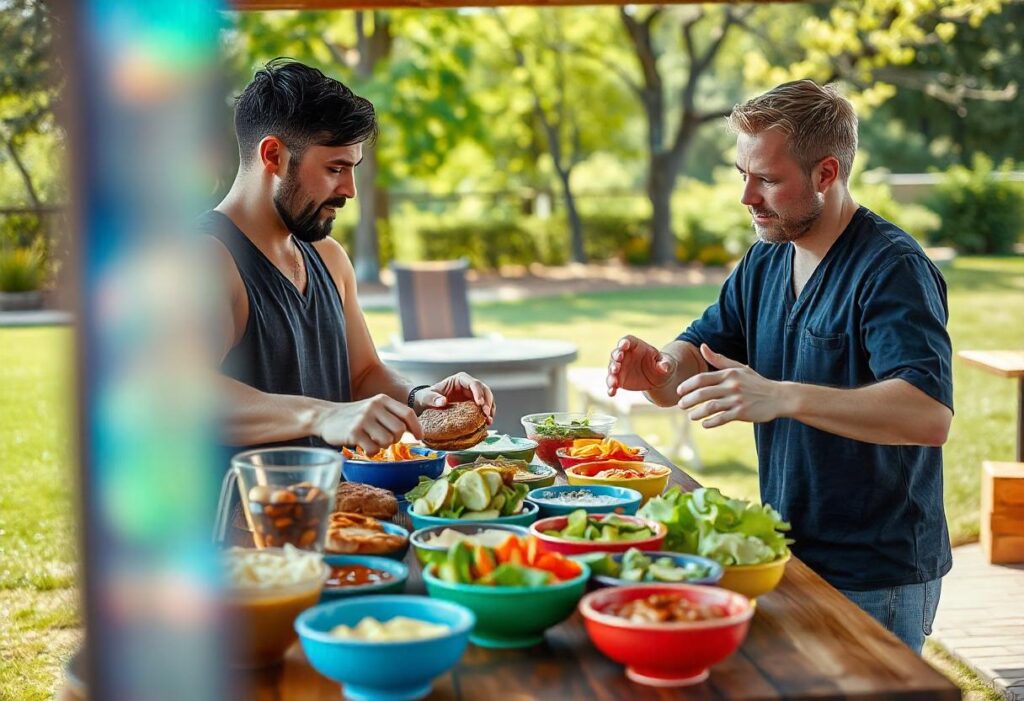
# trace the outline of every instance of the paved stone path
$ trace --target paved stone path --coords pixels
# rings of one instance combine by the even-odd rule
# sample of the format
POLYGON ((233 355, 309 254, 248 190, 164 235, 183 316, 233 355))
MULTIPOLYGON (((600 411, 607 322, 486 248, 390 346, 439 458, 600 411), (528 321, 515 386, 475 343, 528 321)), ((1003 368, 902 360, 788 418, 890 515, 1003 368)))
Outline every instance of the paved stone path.
POLYGON ((1010 565, 991 565, 987 561, 979 543, 955 547, 953 569, 944 579, 939 608, 932 637, 981 676, 990 681, 1012 701, 1024 701, 1024 564, 1010 565))

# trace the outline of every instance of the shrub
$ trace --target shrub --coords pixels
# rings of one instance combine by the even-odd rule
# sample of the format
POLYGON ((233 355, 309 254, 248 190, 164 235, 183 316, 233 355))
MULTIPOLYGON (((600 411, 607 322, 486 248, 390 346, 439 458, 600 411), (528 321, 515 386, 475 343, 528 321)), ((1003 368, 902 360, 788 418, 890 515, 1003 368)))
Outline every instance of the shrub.
POLYGON ((1024 184, 994 177, 998 173, 1010 174, 1011 163, 1007 162, 996 172, 989 157, 979 154, 973 160, 972 167, 954 166, 947 171, 943 180, 927 200, 930 206, 941 217, 941 225, 931 238, 932 242, 950 245, 965 253, 984 254, 1011 253, 1024 232, 1024 184))
POLYGON ((45 274, 45 259, 38 251, 28 248, 21 247, 15 248, 0 249, 0 292, 28 292, 38 290, 42 285, 45 274))

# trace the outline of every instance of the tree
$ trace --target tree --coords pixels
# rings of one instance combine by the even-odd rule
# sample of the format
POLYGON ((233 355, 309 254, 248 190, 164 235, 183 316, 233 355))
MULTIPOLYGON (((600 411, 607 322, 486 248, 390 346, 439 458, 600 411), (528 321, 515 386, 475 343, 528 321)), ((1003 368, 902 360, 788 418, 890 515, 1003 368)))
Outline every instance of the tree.
MULTIPOLYGON (((766 6, 622 7, 618 12, 635 67, 631 70, 605 50, 582 49, 584 54, 610 68, 630 87, 644 111, 648 154, 647 192, 653 209, 651 260, 657 264, 673 263, 675 238, 672 229, 671 194, 701 129, 726 117, 738 95, 734 90, 752 86, 761 89, 799 77, 811 77, 825 83, 840 80, 850 85, 861 106, 872 109, 892 97, 900 70, 911 65, 918 50, 950 41, 961 26, 976 25, 1003 6, 1000 0, 922 0, 910 3, 893 0, 841 0, 825 7, 766 6), (734 60, 739 47, 744 47, 741 82, 723 68, 723 61, 734 60), (709 89, 712 76, 726 88, 709 89)), ((924 83, 936 87, 937 75, 924 83)))
POLYGON ((60 88, 52 55, 52 21, 41 0, 1 0, 0 5, 0 46, 4 46, 4 59, 0 64, 0 143, 19 174, 28 200, 35 207, 42 205, 39 189, 22 155, 22 150, 30 138, 46 133, 54 134, 56 130, 53 108, 60 88))
MULTIPOLYGON (((497 64, 527 91, 532 115, 539 126, 563 196, 570 233, 571 260, 581 263, 587 262, 583 226, 572 187, 572 176, 575 168, 598 150, 614 150, 614 133, 620 130, 630 110, 616 86, 610 84, 592 62, 582 61, 572 48, 585 40, 595 27, 592 19, 588 23, 589 10, 582 12, 578 9, 547 8, 541 11, 528 9, 510 11, 494 10, 491 15, 507 45, 506 53, 512 60, 510 67, 497 64)), ((493 28, 484 26, 484 31, 491 35, 493 28)), ((506 97, 509 107, 514 102, 506 97)))

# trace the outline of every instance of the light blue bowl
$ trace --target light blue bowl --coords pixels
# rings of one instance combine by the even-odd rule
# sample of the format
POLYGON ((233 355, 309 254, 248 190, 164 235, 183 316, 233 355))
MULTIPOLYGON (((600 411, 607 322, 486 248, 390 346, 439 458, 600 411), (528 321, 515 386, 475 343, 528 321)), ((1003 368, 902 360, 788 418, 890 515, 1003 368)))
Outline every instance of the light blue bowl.
POLYGON ((359 565, 388 573, 393 579, 383 582, 352 586, 330 588, 326 584, 322 590, 320 601, 323 602, 328 600, 373 594, 400 593, 404 591, 409 574, 408 568, 405 564, 386 557, 364 555, 328 555, 323 558, 325 563, 330 566, 359 565))
POLYGON ((434 480, 441 475, 445 467, 445 452, 419 447, 410 449, 414 454, 423 455, 434 453, 437 457, 393 462, 385 462, 343 459, 342 472, 346 481, 366 484, 401 494, 410 490, 418 484, 420 475, 434 480))
POLYGON ((591 514, 615 513, 629 515, 635 515, 643 499, 643 495, 637 490, 622 487, 593 485, 566 485, 541 487, 531 490, 526 497, 529 502, 537 504, 540 510, 539 518, 567 515, 578 509, 582 509, 591 514), (584 491, 597 495, 613 497, 617 500, 614 504, 593 505, 574 505, 549 501, 544 496, 578 491, 584 491))
POLYGON ((387 595, 341 600, 315 606, 300 614, 295 623, 303 651, 310 665, 323 676, 343 684, 345 697, 357 701, 402 701, 422 698, 430 693, 433 680, 455 666, 463 654, 476 621, 475 615, 465 606, 421 596, 387 595), (377 642, 337 639, 328 634, 337 625, 356 626, 365 616, 386 622, 397 615, 450 626, 449 632, 443 636, 404 642, 377 642))
POLYGON ((427 542, 435 535, 439 534, 446 529, 451 529, 469 535, 474 535, 486 529, 492 529, 505 531, 509 534, 524 538, 529 535, 529 531, 526 527, 506 524, 480 524, 474 521, 463 521, 465 522, 431 527, 414 531, 410 537, 410 542, 419 561, 424 565, 442 561, 446 558, 449 548, 442 545, 432 545, 427 542))
POLYGON ((407 512, 411 520, 414 531, 433 526, 461 524, 484 525, 514 525, 527 526, 537 520, 539 510, 536 504, 524 500, 522 511, 518 514, 490 519, 478 520, 456 519, 421 515, 413 513, 413 506, 410 502, 407 508, 407 512))
MULTIPOLYGON (((722 565, 711 559, 696 555, 665 551, 652 551, 642 553, 653 560, 665 557, 671 558, 677 566, 684 566, 689 563, 695 563, 709 568, 709 573, 707 577, 697 579, 685 580, 684 584, 714 585, 723 577, 724 569, 722 565)), ((638 584, 662 584, 666 582, 635 582, 605 575, 595 575, 591 578, 598 587, 619 586, 630 586, 638 584)), ((620 564, 624 553, 611 553, 613 559, 620 564)))

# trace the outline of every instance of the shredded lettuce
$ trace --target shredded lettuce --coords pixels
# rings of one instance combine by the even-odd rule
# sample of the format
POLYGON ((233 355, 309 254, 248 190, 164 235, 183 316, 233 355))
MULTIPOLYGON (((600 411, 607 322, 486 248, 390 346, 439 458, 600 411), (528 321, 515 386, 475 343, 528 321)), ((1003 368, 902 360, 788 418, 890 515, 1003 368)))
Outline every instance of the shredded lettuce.
POLYGON ((783 534, 791 528, 770 505, 761 505, 743 500, 725 497, 716 488, 701 488, 691 492, 683 492, 677 485, 661 495, 653 498, 639 510, 637 515, 664 523, 669 531, 663 546, 668 550, 696 554, 713 559, 724 565, 746 565, 770 562, 785 555, 792 540, 783 534))

